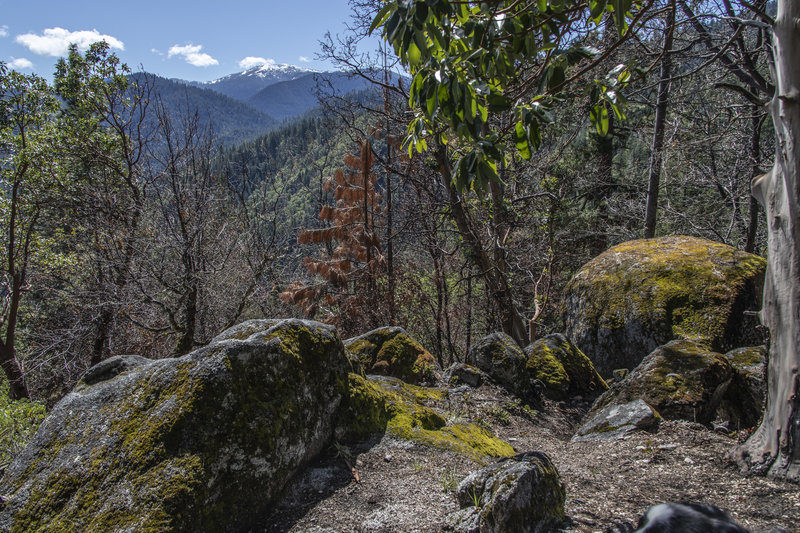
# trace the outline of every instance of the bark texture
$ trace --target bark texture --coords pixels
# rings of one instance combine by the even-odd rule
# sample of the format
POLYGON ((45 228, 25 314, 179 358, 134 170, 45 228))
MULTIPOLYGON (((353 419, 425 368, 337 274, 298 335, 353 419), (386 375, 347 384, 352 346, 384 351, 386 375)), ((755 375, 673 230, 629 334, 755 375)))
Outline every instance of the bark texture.
POLYGON ((751 472, 800 482, 800 368, 800 3, 795 0, 779 0, 773 36, 774 72, 776 88, 771 107, 776 133, 776 154, 773 169, 753 182, 753 194, 765 208, 768 231, 768 259, 761 318, 771 335, 768 375, 768 398, 766 411, 760 427, 738 451, 739 462, 751 472))

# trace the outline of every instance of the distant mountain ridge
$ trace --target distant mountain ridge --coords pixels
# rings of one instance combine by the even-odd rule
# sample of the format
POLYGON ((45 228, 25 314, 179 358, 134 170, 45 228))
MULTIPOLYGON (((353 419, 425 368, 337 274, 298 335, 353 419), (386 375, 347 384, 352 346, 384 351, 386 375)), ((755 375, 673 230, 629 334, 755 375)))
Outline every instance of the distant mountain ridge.
POLYGON ((323 72, 287 64, 266 63, 207 82, 183 81, 186 85, 213 91, 242 102, 279 121, 283 121, 301 116, 318 105, 318 88, 340 95, 362 91, 372 87, 368 80, 350 73, 335 71, 323 72))
MULTIPOLYGON (((153 86, 153 95, 159 98, 173 120, 177 120, 189 113, 197 112, 203 126, 212 126, 219 141, 226 145, 235 144, 255 137, 275 127, 279 122, 275 118, 264 113, 245 103, 212 90, 196 87, 177 80, 171 80, 151 74, 138 73, 131 75, 131 79, 140 83, 146 78, 153 86)), ((149 115, 155 128, 155 107, 149 115)))
POLYGON ((289 81, 316 73, 318 71, 292 65, 269 63, 252 67, 241 72, 233 73, 209 82, 184 82, 189 85, 206 89, 210 89, 240 101, 245 101, 260 91, 272 84, 289 81))
MULTIPOLYGON (((319 106, 319 93, 341 96, 364 93, 356 98, 362 101, 366 94, 378 93, 374 85, 363 77, 342 71, 321 72, 292 65, 267 63, 208 82, 200 82, 163 78, 151 75, 159 94, 172 115, 176 117, 188 110, 197 110, 203 123, 213 126, 218 138, 223 144, 230 145, 264 134, 281 123, 301 117, 319 106)), ((392 82, 397 80, 396 75, 391 75, 392 82)), ((381 76, 377 73, 373 73, 378 80, 381 76)))

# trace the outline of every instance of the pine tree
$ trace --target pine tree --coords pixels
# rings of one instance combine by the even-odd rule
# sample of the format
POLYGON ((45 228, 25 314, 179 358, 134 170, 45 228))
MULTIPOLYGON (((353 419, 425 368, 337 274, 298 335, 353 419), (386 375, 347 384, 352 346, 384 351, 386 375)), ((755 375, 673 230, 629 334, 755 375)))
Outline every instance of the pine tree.
POLYGON ((325 245, 327 256, 322 258, 306 256, 302 264, 310 275, 319 279, 319 283, 309 284, 296 280, 279 296, 283 301, 300 307, 307 316, 312 317, 322 311, 327 315, 321 318, 336 325, 345 333, 379 325, 382 306, 375 304, 383 300, 378 296, 383 287, 381 282, 386 270, 386 262, 379 233, 379 224, 384 210, 381 196, 377 189, 377 178, 372 169, 374 157, 369 140, 362 140, 360 155, 349 154, 344 157, 345 168, 337 170, 325 183, 324 190, 332 194, 336 205, 324 205, 317 216, 325 227, 301 230, 298 235, 298 243, 325 245))

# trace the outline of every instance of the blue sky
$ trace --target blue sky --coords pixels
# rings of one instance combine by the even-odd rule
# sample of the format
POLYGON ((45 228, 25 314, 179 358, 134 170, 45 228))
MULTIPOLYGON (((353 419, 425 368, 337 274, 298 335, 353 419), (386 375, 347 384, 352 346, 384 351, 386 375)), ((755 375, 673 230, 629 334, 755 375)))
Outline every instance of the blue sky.
POLYGON ((136 0, 125 2, 113 0, 0 0, 0 60, 23 72, 51 76, 55 62, 69 42, 87 43, 102 38, 111 44, 114 52, 135 70, 141 65, 145 70, 162 76, 201 81, 211 80, 265 60, 323 70, 332 67, 315 59, 319 42, 328 30, 333 34, 343 33, 350 16, 347 0, 263 0, 255 1, 233 0, 216 1, 200 0, 136 0))

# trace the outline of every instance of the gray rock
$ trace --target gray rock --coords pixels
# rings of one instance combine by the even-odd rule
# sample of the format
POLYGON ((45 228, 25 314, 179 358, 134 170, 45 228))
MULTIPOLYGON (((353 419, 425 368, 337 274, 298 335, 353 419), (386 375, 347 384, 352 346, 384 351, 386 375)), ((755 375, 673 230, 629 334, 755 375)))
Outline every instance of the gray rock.
POLYGON ((540 387, 529 375, 526 368, 527 358, 521 349, 509 335, 499 332, 495 332, 478 340, 471 348, 467 355, 467 362, 485 372, 498 383, 524 400, 532 403, 540 401, 541 394, 540 387))
POLYGON ((761 343, 755 317, 744 315, 745 310, 758 308, 757 300, 766 263, 764 259, 719 243, 686 236, 671 236, 662 238, 626 242, 611 248, 582 267, 565 289, 563 299, 566 334, 592 361, 600 374, 606 378, 616 368, 634 368, 648 354, 657 347, 675 339, 699 339, 717 352, 761 343))
POLYGON ((768 354, 766 347, 762 346, 739 348, 724 354, 735 370, 735 375, 728 389, 717 417, 731 423, 727 424, 731 430, 754 427, 760 422, 765 406, 767 395, 767 388, 765 372, 768 354))
POLYGON ((537 340, 524 348, 524 353, 527 358, 526 368, 529 378, 540 381, 544 386, 545 393, 551 398, 561 400, 571 396, 586 395, 594 397, 608 389, 608 385, 596 371, 591 361, 568 339, 563 334, 553 333, 537 340))
POLYGON ((454 363, 447 369, 443 375, 443 380, 450 385, 457 385, 464 384, 475 389, 483 384, 483 373, 476 367, 462 363, 454 363))
POLYGON ((638 399, 644 400, 666 419, 677 419, 708 424, 717 417, 717 412, 722 404, 735 372, 726 357, 709 349, 705 344, 687 340, 676 340, 659 347, 650 354, 620 382, 616 383, 596 401, 586 418, 592 418, 607 406, 622 405, 638 399))
POLYGON ((490 533, 516 532, 523 533, 552 531, 564 518, 565 492, 556 468, 544 453, 530 452, 499 461, 469 475, 458 486, 457 497, 462 510, 451 517, 451 524, 456 531, 490 533))
POLYGON ((128 356, 109 360, 90 370, 78 386, 53 408, 30 443, 4 473, 0 490, 8 499, 0 511, 0 531, 170 532, 183 531, 221 532, 246 530, 269 508, 296 469, 320 451, 329 442, 338 405, 346 391, 348 366, 340 339, 333 327, 309 321, 251 321, 226 332, 206 347, 179 358, 150 361, 128 356))
POLYGON ((603 409, 581 426, 572 439, 573 442, 586 441, 604 441, 621 439, 633 432, 639 430, 650 430, 657 427, 661 418, 644 400, 639 399, 622 405, 612 405, 603 409))

